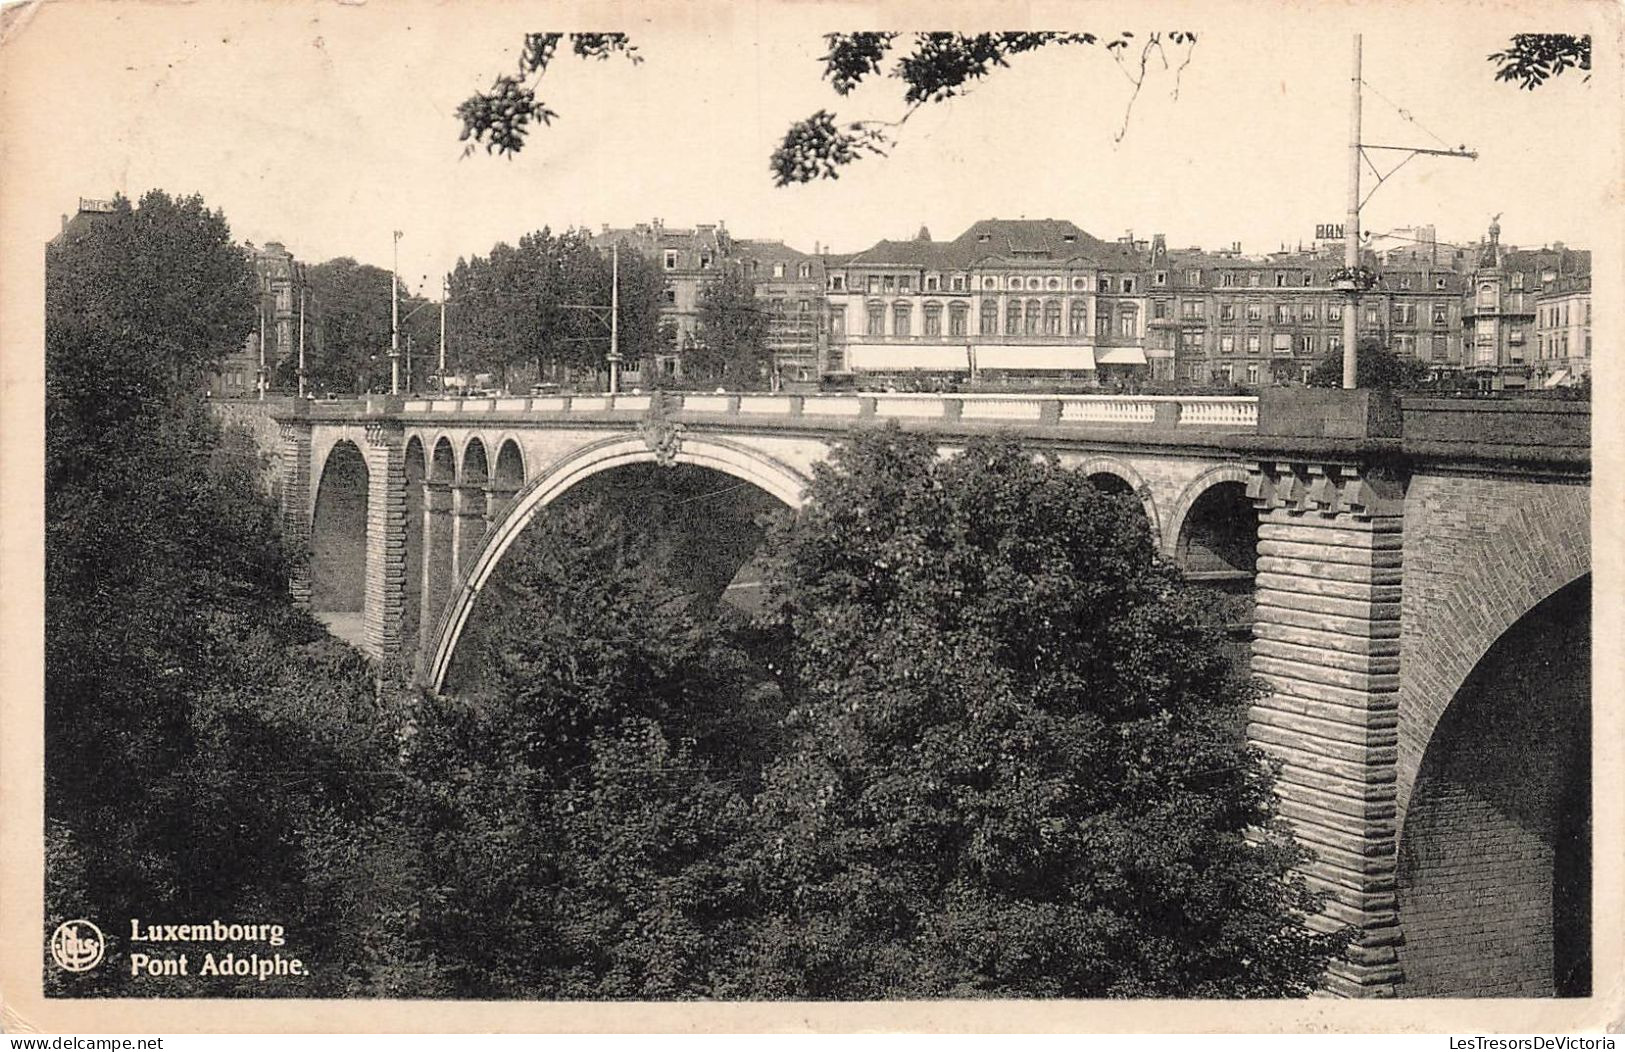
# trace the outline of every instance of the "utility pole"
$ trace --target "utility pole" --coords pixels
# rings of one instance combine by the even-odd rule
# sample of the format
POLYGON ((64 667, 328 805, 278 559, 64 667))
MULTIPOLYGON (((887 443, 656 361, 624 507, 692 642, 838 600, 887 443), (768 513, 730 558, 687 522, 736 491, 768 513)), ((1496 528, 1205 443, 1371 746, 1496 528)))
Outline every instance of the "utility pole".
POLYGON ((618 346, 618 242, 612 246, 612 287, 610 351, 607 357, 609 368, 609 392, 612 396, 618 393, 621 358, 618 346))
POLYGON ((398 243, 403 234, 396 229, 393 233, 393 252, 391 278, 391 346, 390 350, 391 368, 391 393, 396 395, 400 394, 399 329, 398 306, 398 243))
POLYGON ((406 353, 405 357, 406 367, 406 392, 411 393, 413 389, 412 375, 412 337, 409 333, 406 338, 406 353))
POLYGON ((306 395, 305 327, 306 293, 303 265, 299 271, 300 280, 300 301, 298 348, 298 395, 302 400, 306 395))
POLYGON ((1477 153, 1462 146, 1452 148, 1422 126, 1405 110, 1395 106, 1403 118, 1439 141, 1443 149, 1362 143, 1362 36, 1354 34, 1352 53, 1348 197, 1348 209, 1345 227, 1344 271, 1338 285, 1347 295, 1343 324, 1343 388, 1356 388, 1358 352, 1358 313, 1360 294, 1367 285, 1369 276, 1360 269, 1360 213, 1363 205, 1386 180, 1412 159, 1420 155, 1477 159, 1477 153), (1379 171, 1366 152, 1372 150, 1393 151, 1407 155, 1386 172, 1379 171), (1371 166, 1376 182, 1363 199, 1360 194, 1361 161, 1371 166))
POLYGON ((1359 282, 1352 279, 1360 264, 1359 252, 1361 132, 1362 35, 1357 33, 1353 36, 1352 57, 1348 193, 1345 238, 1344 266, 1351 278, 1351 286, 1343 316, 1343 366, 1342 385, 1344 389, 1354 389, 1356 385, 1359 282))
POLYGON ((267 374, 265 346, 266 332, 265 318, 266 312, 265 296, 263 291, 260 298, 258 324, 258 350, 257 395, 262 402, 266 398, 267 374))
POLYGON ((442 298, 440 302, 438 372, 443 384, 446 371, 445 339, 446 325, 446 301, 449 295, 449 278, 443 275, 442 284, 442 298))

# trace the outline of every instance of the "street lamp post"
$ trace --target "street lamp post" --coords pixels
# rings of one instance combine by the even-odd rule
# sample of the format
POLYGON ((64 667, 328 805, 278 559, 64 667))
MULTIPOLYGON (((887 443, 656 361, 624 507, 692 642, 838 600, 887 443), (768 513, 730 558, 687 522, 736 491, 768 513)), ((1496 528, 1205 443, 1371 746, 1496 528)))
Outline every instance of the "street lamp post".
POLYGON ((400 394, 400 362, 398 300, 398 243, 403 234, 396 229, 393 233, 393 252, 391 278, 391 346, 390 350, 391 368, 391 393, 396 395, 400 394))
POLYGON ((618 348, 618 242, 612 246, 612 288, 610 349, 607 358, 609 369, 609 392, 612 396, 618 393, 619 381, 619 371, 622 359, 618 348))

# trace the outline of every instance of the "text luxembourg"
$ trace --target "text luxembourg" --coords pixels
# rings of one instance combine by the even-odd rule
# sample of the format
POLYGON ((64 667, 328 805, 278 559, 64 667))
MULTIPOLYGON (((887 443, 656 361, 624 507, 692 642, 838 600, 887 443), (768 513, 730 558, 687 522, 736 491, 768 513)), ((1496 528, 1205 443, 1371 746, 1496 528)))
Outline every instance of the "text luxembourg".
POLYGON ((162 925, 148 924, 144 926, 140 920, 131 918, 131 943, 156 942, 264 942, 271 946, 282 946, 285 942, 285 930, 281 924, 227 924, 217 919, 204 924, 162 925))

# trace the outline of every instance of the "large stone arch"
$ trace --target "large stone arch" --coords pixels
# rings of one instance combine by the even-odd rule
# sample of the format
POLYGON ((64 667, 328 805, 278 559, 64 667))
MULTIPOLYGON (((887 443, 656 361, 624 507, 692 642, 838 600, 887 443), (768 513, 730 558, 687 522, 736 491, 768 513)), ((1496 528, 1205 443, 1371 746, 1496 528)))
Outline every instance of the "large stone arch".
POLYGON ((808 479, 792 467, 736 442, 708 436, 686 435, 669 444, 653 443, 643 435, 623 433, 586 446, 547 466, 522 488, 501 518, 494 523, 457 582, 440 623, 425 674, 428 685, 437 692, 442 686, 451 660, 474 603, 496 566, 539 511, 586 478, 622 466, 647 463, 679 463, 712 469, 755 485, 794 510, 801 506, 808 479))
POLYGON ((1162 539, 1162 527, 1154 500, 1152 487, 1134 467, 1118 458, 1102 455, 1088 456, 1073 469, 1089 478, 1099 475, 1108 475, 1123 480, 1128 490, 1140 500, 1148 522, 1153 540, 1160 546, 1162 539))
POLYGON ((1404 581, 1402 592, 1401 707, 1397 763, 1397 804, 1402 822, 1424 752, 1443 713, 1492 645, 1537 604, 1591 571, 1589 488, 1525 482, 1426 477, 1413 479, 1407 499, 1404 581))
POLYGON ((310 545, 311 610, 319 615, 330 614, 358 619, 364 604, 366 575, 368 502, 370 475, 364 454, 355 442, 340 438, 326 448, 314 493, 310 545))
POLYGON ((1591 989, 1590 575, 1562 587, 1523 614, 1487 650, 1438 719, 1415 779, 1398 846, 1396 898, 1404 938, 1400 953, 1408 993, 1417 996, 1589 996, 1591 989))
POLYGON ((1162 536, 1163 551, 1171 557, 1176 553, 1192 508, 1213 487, 1223 483, 1239 483, 1245 486, 1249 478, 1249 471, 1244 465, 1237 463, 1227 463, 1210 468, 1200 474, 1183 489, 1165 523, 1165 531, 1162 536))

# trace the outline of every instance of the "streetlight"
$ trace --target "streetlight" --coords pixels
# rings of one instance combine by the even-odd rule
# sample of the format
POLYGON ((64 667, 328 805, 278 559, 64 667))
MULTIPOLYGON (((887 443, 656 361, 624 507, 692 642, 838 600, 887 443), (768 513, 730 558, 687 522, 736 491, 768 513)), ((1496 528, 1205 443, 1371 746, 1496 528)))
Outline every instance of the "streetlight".
POLYGON ((397 396, 400 392, 399 331, 398 302, 398 243, 404 233, 396 229, 393 233, 393 246, 391 294, 392 324, 390 357, 391 361, 391 393, 397 396))

